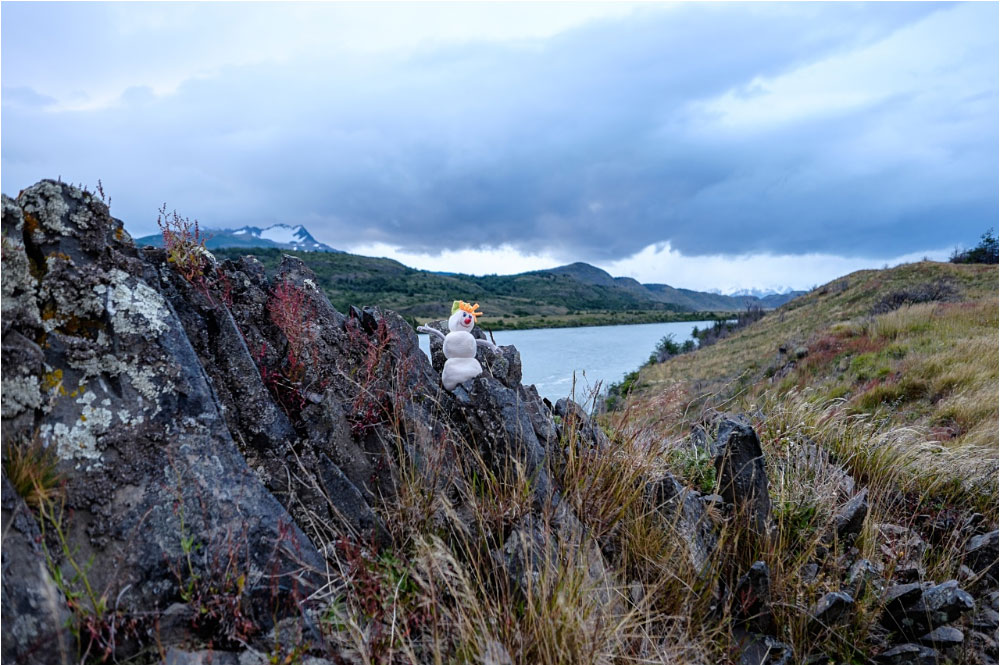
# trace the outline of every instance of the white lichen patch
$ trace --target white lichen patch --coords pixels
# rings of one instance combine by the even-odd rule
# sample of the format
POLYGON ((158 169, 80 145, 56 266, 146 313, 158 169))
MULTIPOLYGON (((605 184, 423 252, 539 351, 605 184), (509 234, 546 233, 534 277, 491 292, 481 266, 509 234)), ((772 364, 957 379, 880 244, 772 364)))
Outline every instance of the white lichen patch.
POLYGON ((99 295, 105 297, 105 308, 111 320, 115 334, 132 333, 139 335, 156 335, 168 329, 169 310, 160 294, 141 281, 135 280, 123 271, 116 269, 111 272, 111 284, 95 286, 94 291, 99 295))
POLYGON ((77 399, 76 403, 82 406, 77 420, 69 425, 65 423, 45 424, 39 431, 44 442, 55 444, 58 457, 64 460, 78 460, 77 469, 84 465, 88 471, 100 466, 102 454, 98 446, 98 437, 106 433, 112 425, 112 412, 108 409, 93 404, 97 398, 95 392, 87 391, 77 399))
POLYGON ((2 382, 2 393, 3 397, 1 413, 3 418, 11 418, 26 410, 40 407, 42 403, 42 397, 38 378, 31 376, 13 376, 9 373, 3 375, 2 382))
POLYGON ((303 284, 311 290, 313 291, 317 291, 317 287, 313 280, 309 279, 310 278, 306 278, 303 280, 303 284))
POLYGON ((134 426, 142 424, 145 420, 142 412, 133 416, 127 409, 120 409, 117 414, 119 419, 123 425, 130 426, 134 426))
POLYGON ((154 367, 126 362, 114 354, 108 353, 98 356, 91 356, 84 360, 74 359, 69 362, 70 367, 81 371, 85 378, 94 377, 99 377, 103 374, 112 377, 124 375, 139 394, 156 404, 156 398, 161 392, 156 385, 156 379, 157 373, 154 367))
MULTIPOLYGON (((64 199, 60 184, 43 181, 25 191, 18 200, 22 205, 24 211, 36 217, 43 228, 55 235, 71 235, 70 230, 63 223, 63 218, 69 211, 69 206, 64 199), (44 201, 44 206, 36 205, 36 201, 44 201)), ((76 187, 70 187, 70 196, 83 196, 76 187)))
POLYGON ((2 310, 2 317, 5 321, 21 312, 27 319, 27 323, 37 325, 40 320, 34 299, 37 283, 30 273, 29 263, 22 240, 5 234, 2 237, 2 279, 0 283, 2 294, 0 301, 0 310, 2 310))
POLYGON ((54 309, 45 312, 43 318, 43 327, 46 332, 62 327, 75 320, 91 320, 100 317, 104 311, 104 300, 90 290, 71 288, 62 280, 51 282, 47 281, 43 282, 40 296, 41 300, 50 299, 54 302, 54 309))

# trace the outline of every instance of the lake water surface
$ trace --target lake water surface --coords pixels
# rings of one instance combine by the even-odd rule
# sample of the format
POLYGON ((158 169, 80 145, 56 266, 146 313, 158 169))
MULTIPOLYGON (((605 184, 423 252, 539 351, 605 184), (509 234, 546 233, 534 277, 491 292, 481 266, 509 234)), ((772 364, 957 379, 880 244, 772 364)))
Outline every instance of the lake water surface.
MULTIPOLYGON (((599 385, 605 390, 610 383, 621 381, 625 374, 636 369, 646 361, 661 338, 671 333, 678 344, 690 338, 693 327, 703 328, 713 325, 712 320, 668 323, 500 331, 493 334, 497 345, 513 345, 520 351, 524 385, 535 384, 540 395, 554 402, 558 399, 569 396, 573 390, 574 372, 576 381, 575 394, 578 402, 585 402, 592 391, 599 385)), ((429 354, 428 335, 420 334, 420 347, 429 354)))

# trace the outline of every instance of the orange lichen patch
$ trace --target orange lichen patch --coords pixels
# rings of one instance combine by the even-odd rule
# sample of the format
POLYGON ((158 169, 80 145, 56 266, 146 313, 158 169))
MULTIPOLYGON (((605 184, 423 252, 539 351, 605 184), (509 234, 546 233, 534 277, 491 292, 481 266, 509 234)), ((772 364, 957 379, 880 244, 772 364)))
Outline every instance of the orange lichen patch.
POLYGON ((64 253, 60 252, 53 252, 47 255, 47 259, 59 259, 64 261, 68 263, 72 263, 72 260, 70 256, 64 253))
POLYGON ((29 213, 24 213, 24 217, 25 227, 29 233, 33 234, 40 230, 40 223, 36 217, 29 213))
POLYGON ((63 384, 63 371, 58 368, 50 372, 46 373, 42 376, 42 389, 45 391, 50 391, 54 389, 58 391, 60 395, 64 396, 68 394, 63 384))
POLYGON ((114 233, 115 239, 120 241, 122 240, 124 236, 124 232, 123 227, 118 227, 116 228, 114 233))
MULTIPOLYGON (((105 328, 105 324, 98 320, 81 318, 74 315, 70 315, 62 320, 55 330, 61 333, 77 337, 88 337, 92 339, 96 339, 97 332, 105 328)), ((55 304, 51 302, 47 302, 43 307, 41 311, 41 320, 48 321, 58 318, 59 314, 55 304)))
POLYGON ((78 337, 87 337, 95 339, 98 331, 104 328, 104 323, 100 321, 91 319, 84 319, 74 316, 70 316, 57 330, 62 333, 78 337))

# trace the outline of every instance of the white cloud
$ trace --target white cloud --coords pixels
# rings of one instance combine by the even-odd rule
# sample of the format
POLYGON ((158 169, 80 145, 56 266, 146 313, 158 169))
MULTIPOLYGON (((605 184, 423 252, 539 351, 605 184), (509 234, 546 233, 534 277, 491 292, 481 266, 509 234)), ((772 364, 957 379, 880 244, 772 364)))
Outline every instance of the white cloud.
POLYGON ((487 248, 452 250, 444 250, 439 254, 411 252, 385 243, 371 243, 343 248, 352 253, 393 259, 413 268, 431 271, 461 273, 475 275, 499 274, 505 275, 556 267, 563 263, 549 254, 525 254, 507 245, 494 248, 487 248))
POLYGON ((716 289, 726 293, 743 288, 776 289, 788 287, 795 289, 808 289, 815 285, 822 284, 857 270, 879 268, 920 260, 925 257, 938 261, 947 259, 951 249, 939 249, 884 258, 867 258, 818 253, 795 255, 760 254, 685 256, 663 243, 648 246, 632 256, 599 266, 613 275, 634 278, 643 283, 664 283, 676 287, 705 291, 716 289))
MULTIPOLYGON (((709 100, 694 104, 696 116, 704 121, 702 132, 729 131, 739 133, 771 129, 818 116, 833 115, 887 101, 897 96, 911 96, 933 108, 924 110, 938 116, 941 97, 948 97, 967 106, 969 96, 975 92, 991 92, 994 88, 998 61, 980 57, 995 48, 995 35, 981 29, 985 13, 974 4, 956 5, 945 11, 936 12, 911 25, 907 25, 868 46, 839 53, 773 77, 756 77, 746 85, 709 100)), ((988 98, 977 101, 980 106, 988 104, 988 98)))
MULTIPOLYGON (((858 270, 879 268, 926 259, 945 261, 952 249, 939 249, 884 258, 850 257, 819 253, 796 255, 765 254, 686 256, 671 248, 668 242, 650 245, 632 256, 617 261, 596 264, 614 276, 631 277, 643 283, 663 283, 676 287, 703 291, 716 290, 727 293, 740 289, 806 289, 858 270)), ((504 275, 553 268, 568 262, 549 253, 525 254, 509 246, 458 250, 444 250, 439 254, 415 253, 384 243, 372 243, 344 248, 351 253, 393 259, 411 267, 429 271, 461 273, 475 275, 499 274, 504 275)))
POLYGON ((390 54, 405 55, 424 49, 475 42, 503 42, 547 38, 595 20, 626 16, 636 10, 635 3, 401 3, 241 2, 201 3, 116 2, 103 3, 29 3, 4 9, 4 22, 11 27, 3 32, 4 55, 31 52, 31 58, 18 58, 18 68, 4 67, 5 87, 28 86, 57 100, 53 110, 94 110, 116 104, 121 94, 130 87, 148 87, 158 95, 169 95, 186 81, 216 76, 226 68, 298 60, 338 62, 349 67, 354 59, 390 54), (48 42, 72 53, 73 67, 52 67, 49 61, 38 57, 35 39, 43 31, 48 42))

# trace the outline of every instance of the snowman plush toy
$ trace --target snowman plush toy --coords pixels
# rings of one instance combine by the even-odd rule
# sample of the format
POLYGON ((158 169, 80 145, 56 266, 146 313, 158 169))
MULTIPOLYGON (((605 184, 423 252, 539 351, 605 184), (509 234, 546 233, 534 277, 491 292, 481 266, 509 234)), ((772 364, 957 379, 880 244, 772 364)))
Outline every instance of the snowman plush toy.
POLYGON ((481 345, 489 348, 496 352, 500 352, 496 346, 485 340, 476 339, 471 332, 475 325, 477 318, 483 314, 477 311, 478 303, 471 305, 463 301, 454 301, 451 315, 448 321, 449 331, 447 335, 433 328, 426 326, 417 327, 418 331, 438 336, 443 342, 443 350, 446 360, 442 373, 442 383, 447 390, 452 390, 460 384, 481 374, 483 369, 476 358, 477 347, 481 345))

